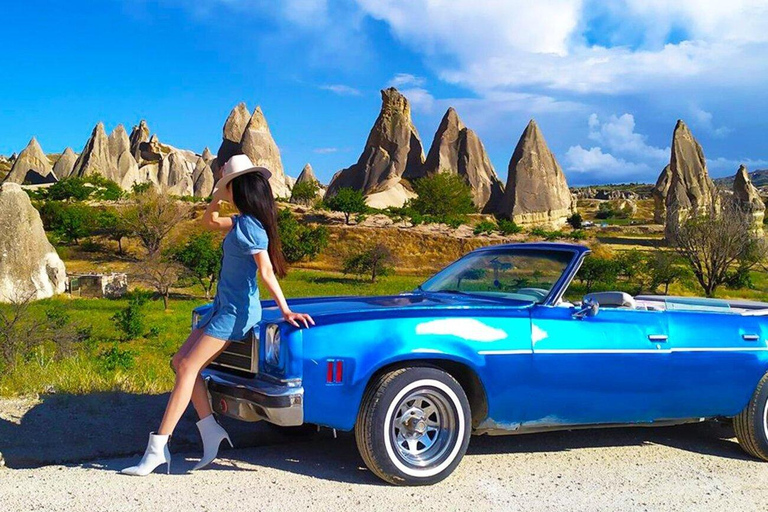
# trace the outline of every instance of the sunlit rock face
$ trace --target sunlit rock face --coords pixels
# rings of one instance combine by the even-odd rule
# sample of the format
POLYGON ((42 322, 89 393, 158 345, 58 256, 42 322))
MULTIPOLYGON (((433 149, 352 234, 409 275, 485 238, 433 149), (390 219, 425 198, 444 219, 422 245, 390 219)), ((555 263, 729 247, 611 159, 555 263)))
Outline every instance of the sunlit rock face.
POLYGON ((402 181, 404 175, 417 175, 421 170, 424 160, 423 147, 418 133, 412 121, 409 101, 393 87, 381 91, 382 103, 380 112, 370 132, 364 148, 357 162, 351 166, 336 173, 329 184, 325 197, 332 197, 340 188, 351 188, 363 192, 369 205, 373 207, 384 208, 391 206, 402 206, 407 200, 416 196, 402 181))
POLYGON ((758 189, 753 185, 746 167, 741 164, 734 178, 733 189, 734 199, 741 208, 751 213, 753 217, 754 226, 762 231, 765 214, 765 204, 760 196, 758 189))
POLYGON ((37 184, 52 183, 57 181, 57 177, 53 172, 53 167, 35 137, 33 137, 25 148, 19 154, 14 161, 10 171, 4 180, 5 183, 28 184, 37 184))
POLYGON ((510 160, 508 178, 504 193, 497 209, 499 214, 512 220, 519 225, 529 225, 559 227, 565 224, 567 217, 573 213, 575 206, 563 171, 547 145, 542 133, 535 121, 531 120, 521 136, 510 160))
POLYGON ((16 302, 46 298, 65 291, 66 273, 64 264, 47 238, 38 212, 32 205, 27 193, 17 183, 4 183, 0 189, 0 224, 3 228, 0 232, 0 302, 16 302))

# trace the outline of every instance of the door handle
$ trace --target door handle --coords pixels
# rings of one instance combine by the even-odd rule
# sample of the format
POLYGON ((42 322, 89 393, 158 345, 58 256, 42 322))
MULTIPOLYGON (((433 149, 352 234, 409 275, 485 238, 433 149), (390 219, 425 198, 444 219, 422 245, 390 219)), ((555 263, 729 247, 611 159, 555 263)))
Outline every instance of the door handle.
POLYGON ((648 337, 649 341, 656 342, 665 342, 669 339, 667 335, 659 334, 649 334, 648 337))
POLYGON ((757 341, 759 340, 759 336, 756 334, 742 334, 742 336, 743 340, 748 341, 757 341))

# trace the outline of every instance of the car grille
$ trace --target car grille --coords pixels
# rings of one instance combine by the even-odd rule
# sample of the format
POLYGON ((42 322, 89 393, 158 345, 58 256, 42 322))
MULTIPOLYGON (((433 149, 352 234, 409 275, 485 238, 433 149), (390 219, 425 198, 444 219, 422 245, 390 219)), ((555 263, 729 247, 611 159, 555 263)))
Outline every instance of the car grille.
POLYGON ((258 360, 259 346, 258 327, 255 327, 243 341, 234 341, 229 344, 226 349, 219 354, 210 364, 211 367, 222 370, 231 369, 242 371, 254 374, 258 372, 258 360))

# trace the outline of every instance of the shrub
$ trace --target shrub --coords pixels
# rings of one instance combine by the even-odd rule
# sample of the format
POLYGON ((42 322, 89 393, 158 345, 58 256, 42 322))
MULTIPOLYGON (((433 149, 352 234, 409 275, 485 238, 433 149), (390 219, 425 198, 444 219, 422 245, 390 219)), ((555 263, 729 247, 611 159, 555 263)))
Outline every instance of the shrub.
POLYGON ((77 244, 82 239, 91 236, 95 232, 97 224, 97 215, 95 209, 80 202, 72 203, 65 203, 58 201, 49 201, 44 204, 40 212, 45 228, 52 232, 64 242, 77 244))
POLYGON ((127 306, 123 309, 116 312, 111 318, 117 328, 122 334, 123 340, 130 340, 140 337, 144 329, 144 325, 145 317, 143 307, 147 300, 146 295, 142 294, 135 294, 129 298, 127 306))
POLYGON ((594 286, 599 283, 605 286, 609 286, 615 282, 618 271, 616 263, 612 260, 594 255, 590 255, 585 259, 576 276, 577 280, 584 284, 587 293, 591 292, 594 286))
POLYGON ((376 282, 377 277, 390 274, 393 270, 394 260, 394 256, 390 249, 384 244, 378 244, 360 252, 351 254, 345 259, 343 269, 344 274, 370 275, 370 282, 376 282))
POLYGON ((488 235, 492 234, 498 227, 495 223, 485 220, 477 224, 474 229, 474 234, 477 235, 485 234, 488 235))
POLYGON ((316 258, 319 253, 327 247, 329 235, 327 227, 321 226, 313 228, 300 223, 287 207, 279 212, 278 219, 278 230, 282 246, 283 253, 287 261, 290 263, 298 262, 305 258, 312 259, 316 258))
POLYGON ((122 239, 131 235, 131 230, 123 218, 115 208, 109 208, 96 213, 96 227, 98 234, 105 236, 109 239, 118 243, 118 254, 123 254, 122 239))
POLYGON ((419 196, 409 201, 409 206, 422 215, 430 215, 444 222, 449 218, 457 218, 476 211, 473 201, 471 189, 461 177, 453 173, 441 172, 436 174, 416 180, 413 185, 414 189, 419 196))
POLYGON ((47 190, 47 199, 57 201, 69 200, 82 201, 88 199, 93 191, 93 187, 87 185, 83 178, 75 177, 69 177, 62 179, 50 186, 47 190))
POLYGON ((319 184, 313 180, 309 180, 294 184, 292 190, 290 200, 292 202, 302 204, 310 204, 314 202, 320 189, 319 184))
POLYGON ((221 245, 214 237, 213 233, 207 231, 194 234, 188 238, 183 245, 173 248, 168 252, 171 258, 185 267, 204 289, 206 299, 208 299, 220 271, 222 252, 221 245))
POLYGON ((517 225, 514 221, 507 219, 502 218, 498 218, 497 221, 498 229, 502 235, 508 235, 517 234, 523 231, 521 227, 517 225))
POLYGON ((126 371, 132 369, 135 364, 135 352, 128 349, 121 349, 116 343, 109 348, 101 352, 97 358, 99 370, 103 372, 112 372, 119 369, 126 371))
POLYGON ((344 213, 345 217, 345 223, 350 225, 350 214, 366 213, 368 208, 362 192, 351 188, 340 188, 334 196, 326 200, 326 205, 330 210, 344 213))
POLYGON ((583 221, 582 216, 577 212, 566 218, 566 222, 575 230, 581 229, 583 221))

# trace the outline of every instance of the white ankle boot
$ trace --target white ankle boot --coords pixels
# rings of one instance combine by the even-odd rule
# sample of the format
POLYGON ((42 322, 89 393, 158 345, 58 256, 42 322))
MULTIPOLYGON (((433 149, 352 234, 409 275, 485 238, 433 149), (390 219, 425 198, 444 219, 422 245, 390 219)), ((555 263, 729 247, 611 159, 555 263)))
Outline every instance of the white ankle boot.
POLYGON ((203 443, 204 453, 202 458, 193 468, 193 470, 201 469, 209 464, 216 458, 221 442, 225 439, 228 441, 231 447, 233 446, 228 434, 218 423, 212 413, 210 415, 198 421, 196 424, 200 432, 203 443))
POLYGON ((153 472, 159 466, 163 464, 167 464, 167 473, 170 473, 170 469, 171 457, 168 445, 169 435, 159 435, 152 432, 149 437, 147 448, 139 464, 121 470, 121 473, 130 475, 141 476, 145 476, 153 472))

